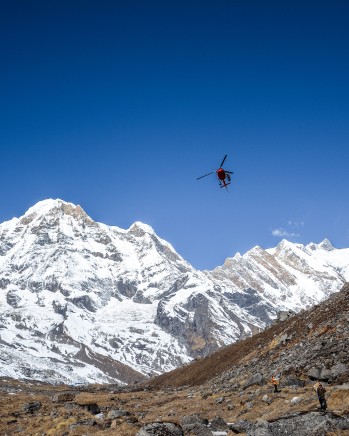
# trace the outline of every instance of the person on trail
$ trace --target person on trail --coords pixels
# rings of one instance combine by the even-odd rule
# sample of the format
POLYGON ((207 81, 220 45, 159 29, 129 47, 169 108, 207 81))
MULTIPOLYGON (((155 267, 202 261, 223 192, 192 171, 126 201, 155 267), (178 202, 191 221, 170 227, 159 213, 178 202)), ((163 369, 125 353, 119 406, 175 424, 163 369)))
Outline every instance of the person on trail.
POLYGON ((279 380, 280 379, 278 379, 273 375, 271 378, 271 382, 274 386, 274 393, 277 392, 279 392, 278 388, 279 380))
POLYGON ((320 409, 324 411, 326 411, 327 405, 325 397, 326 390, 320 382, 316 390, 318 397, 320 405, 320 409))

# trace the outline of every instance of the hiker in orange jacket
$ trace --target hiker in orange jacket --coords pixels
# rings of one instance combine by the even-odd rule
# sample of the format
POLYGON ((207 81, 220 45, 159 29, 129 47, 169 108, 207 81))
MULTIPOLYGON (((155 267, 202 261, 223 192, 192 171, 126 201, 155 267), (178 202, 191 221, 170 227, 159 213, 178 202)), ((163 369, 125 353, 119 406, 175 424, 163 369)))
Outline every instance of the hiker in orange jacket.
POLYGON ((271 378, 270 382, 271 380, 271 382, 274 386, 274 393, 277 392, 279 392, 278 388, 279 380, 280 379, 278 379, 273 375, 271 378))

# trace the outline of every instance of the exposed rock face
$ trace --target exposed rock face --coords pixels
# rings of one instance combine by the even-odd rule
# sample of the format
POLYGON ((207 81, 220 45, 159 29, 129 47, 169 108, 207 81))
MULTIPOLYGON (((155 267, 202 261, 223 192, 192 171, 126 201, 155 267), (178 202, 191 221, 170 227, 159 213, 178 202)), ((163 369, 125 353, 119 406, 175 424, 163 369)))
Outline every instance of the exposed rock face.
POLYGON ((335 250, 327 240, 318 245, 303 246, 282 241, 275 249, 266 250, 256 247, 244 255, 237 255, 212 272, 198 272, 177 253, 170 244, 157 236, 152 228, 138 221, 127 230, 96 223, 78 206, 59 200, 46 200, 29 209, 25 215, 0 225, 0 344, 1 350, 0 375, 31 378, 56 382, 115 382, 126 383, 175 368, 195 358, 205 356, 218 348, 259 331, 271 322, 279 311, 298 310, 317 302, 340 288, 345 279, 349 279, 349 249, 335 250))
POLYGON ((309 413, 297 413, 292 416, 282 418, 272 423, 259 423, 252 426, 253 427, 246 432, 247 436, 259 436, 263 435, 268 436, 284 436, 288 435, 301 436, 324 436, 330 432, 334 432, 335 435, 338 430, 349 430, 349 420, 342 417, 339 417, 331 413, 324 415, 314 412, 309 413))

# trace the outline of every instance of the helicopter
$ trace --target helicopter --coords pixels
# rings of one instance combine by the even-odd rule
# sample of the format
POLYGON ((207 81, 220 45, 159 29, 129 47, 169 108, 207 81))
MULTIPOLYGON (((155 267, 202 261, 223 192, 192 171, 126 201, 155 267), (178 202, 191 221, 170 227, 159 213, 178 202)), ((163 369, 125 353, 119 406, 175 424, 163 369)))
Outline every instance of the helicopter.
MULTIPOLYGON (((220 188, 224 188, 223 187, 227 189, 227 187, 230 183, 231 179, 230 174, 233 174, 233 172, 225 170, 222 167, 227 157, 227 155, 225 155, 221 163, 219 168, 215 171, 219 180, 219 182, 220 188)), ((196 180, 198 180, 209 175, 214 173, 215 172, 211 172, 209 173, 204 175, 197 178, 196 180)))

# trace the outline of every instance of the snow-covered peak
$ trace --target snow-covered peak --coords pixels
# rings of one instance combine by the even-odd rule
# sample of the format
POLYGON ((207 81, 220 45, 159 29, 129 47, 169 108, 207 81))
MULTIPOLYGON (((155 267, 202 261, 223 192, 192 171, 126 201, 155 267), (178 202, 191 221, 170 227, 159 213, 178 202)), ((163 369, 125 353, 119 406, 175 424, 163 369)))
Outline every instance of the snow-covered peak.
POLYGON ((299 243, 294 243, 289 241, 285 239, 282 239, 275 248, 270 248, 266 250, 269 254, 274 255, 283 256, 287 256, 295 254, 299 255, 299 253, 306 250, 306 248, 303 244, 299 243))
POLYGON ((137 221, 133 224, 132 224, 128 231, 136 236, 142 236, 146 233, 153 235, 155 234, 155 233, 154 229, 150 226, 139 221, 137 221))
POLYGON ((318 245, 312 242, 308 244, 307 243, 306 248, 307 250, 314 251, 317 249, 318 245))
POLYGON ((242 256, 240 252, 238 252, 233 256, 233 260, 241 260, 242 256))
POLYGON ((76 207, 74 204, 66 202, 60 199, 46 199, 36 203, 36 204, 28 209, 24 215, 25 216, 27 216, 33 214, 33 213, 38 214, 45 215, 53 209, 58 208, 64 205, 69 205, 72 207, 76 207))
POLYGON ((280 250, 289 248, 293 249, 299 245, 301 244, 296 244, 289 241, 285 239, 283 239, 278 243, 276 248, 280 250))
POLYGON ((255 246, 243 255, 243 257, 247 257, 253 255, 251 256, 261 255, 265 250, 261 247, 257 245, 255 246))
POLYGON ((214 270, 218 270, 221 268, 230 268, 231 265, 235 265, 242 262, 247 261, 251 258, 258 257, 262 257, 265 250, 261 247, 257 245, 242 255, 238 251, 233 257, 229 257, 225 259, 223 266, 219 266, 214 270))
POLYGON ((320 248, 324 250, 329 251, 334 250, 334 248, 330 241, 326 238, 319 244, 318 243, 318 248, 320 248))
POLYGON ((51 215, 59 214, 62 215, 68 215, 73 217, 77 219, 84 218, 89 218, 85 212, 79 205, 75 205, 72 203, 66 202, 60 199, 45 199, 47 200, 40 201, 30 208, 27 211, 22 218, 26 222, 32 221, 37 218, 42 218, 51 215))

